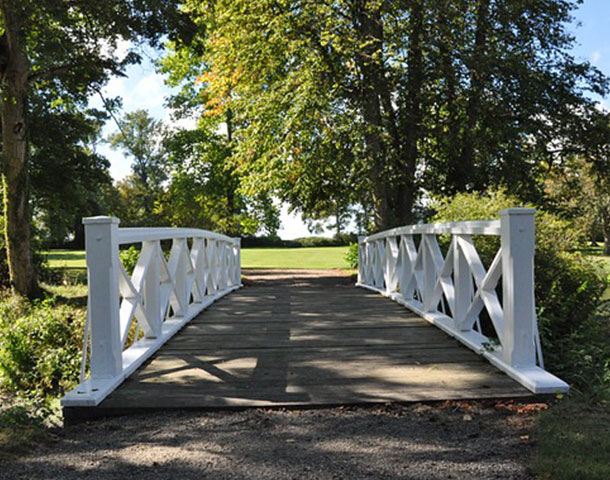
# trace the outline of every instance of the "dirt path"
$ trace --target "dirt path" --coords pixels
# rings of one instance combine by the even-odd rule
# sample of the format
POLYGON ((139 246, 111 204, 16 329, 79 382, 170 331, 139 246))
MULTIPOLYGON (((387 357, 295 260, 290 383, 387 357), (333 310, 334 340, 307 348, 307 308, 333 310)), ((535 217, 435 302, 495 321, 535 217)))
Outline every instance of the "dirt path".
POLYGON ((189 412, 122 417, 67 427, 53 441, 43 442, 19 458, 0 460, 0 479, 89 479, 160 479, 175 480, 206 479, 429 479, 530 479, 524 465, 531 449, 529 434, 532 416, 491 403, 486 404, 461 402, 432 406, 418 404, 405 406, 392 405, 361 408, 341 408, 295 411, 250 410, 239 412, 189 412))

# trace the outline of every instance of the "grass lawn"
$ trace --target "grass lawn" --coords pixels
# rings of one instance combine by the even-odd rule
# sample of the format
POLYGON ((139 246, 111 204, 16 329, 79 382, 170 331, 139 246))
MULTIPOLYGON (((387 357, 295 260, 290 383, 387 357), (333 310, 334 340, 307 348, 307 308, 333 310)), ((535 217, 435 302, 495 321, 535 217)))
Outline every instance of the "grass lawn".
POLYGON ((242 268, 271 268, 294 269, 350 269, 344 257, 348 247, 304 247, 302 248, 257 248, 243 249, 241 253, 241 258, 242 268))
POLYGON ((537 447, 532 460, 532 468, 539 479, 560 480, 610 480, 610 411, 607 406, 592 405, 580 398, 570 398, 542 413, 538 420, 535 434, 537 447))
POLYGON ((85 259, 85 251, 77 250, 63 250, 58 249, 41 253, 46 257, 50 268, 59 268, 82 269, 86 268, 85 259))
MULTIPOLYGON (((306 247, 304 248, 256 248, 242 249, 241 255, 242 259, 242 268, 271 268, 294 269, 349 269, 344 257, 348 247, 306 247)), ((77 250, 51 250, 42 254, 46 256, 50 268, 61 269, 75 273, 86 268, 85 261, 85 252, 77 250)))

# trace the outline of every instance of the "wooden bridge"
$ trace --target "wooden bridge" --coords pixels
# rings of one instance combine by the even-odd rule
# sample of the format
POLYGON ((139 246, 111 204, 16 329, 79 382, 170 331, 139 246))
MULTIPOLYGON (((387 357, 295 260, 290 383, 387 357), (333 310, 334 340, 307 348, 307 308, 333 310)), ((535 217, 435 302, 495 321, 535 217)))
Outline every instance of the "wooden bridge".
POLYGON ((157 409, 193 408, 298 407, 386 402, 512 397, 565 391, 569 386, 543 369, 533 301, 533 211, 519 209, 506 212, 499 221, 405 227, 360 239, 358 287, 349 275, 320 271, 248 271, 242 288, 239 261, 239 240, 204 231, 187 229, 119 229, 117 220, 106 217, 85 219, 90 290, 81 384, 62 399, 66 419, 157 409), (476 251, 471 235, 499 235, 499 252, 486 270, 476 251), (130 275, 119 262, 119 244, 142 243, 140 259, 130 275), (444 255, 436 239, 439 234, 453 235, 444 255), (162 249, 165 240, 173 242, 168 259, 162 249), (85 378, 86 361, 91 365, 89 378, 85 378))

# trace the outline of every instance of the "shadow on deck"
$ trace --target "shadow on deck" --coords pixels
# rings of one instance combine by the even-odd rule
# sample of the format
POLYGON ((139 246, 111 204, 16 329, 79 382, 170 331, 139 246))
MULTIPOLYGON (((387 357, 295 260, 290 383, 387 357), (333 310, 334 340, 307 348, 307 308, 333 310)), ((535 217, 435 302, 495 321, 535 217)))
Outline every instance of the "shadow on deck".
POLYGON ((354 287, 354 279, 338 272, 320 271, 273 271, 260 270, 246 272, 245 287, 215 303, 191 322, 103 402, 97 407, 69 407, 64 412, 67 420, 162 409, 222 409, 256 407, 308 407, 385 402, 400 402, 515 397, 531 395, 523 387, 450 337, 399 305, 377 294, 354 287))

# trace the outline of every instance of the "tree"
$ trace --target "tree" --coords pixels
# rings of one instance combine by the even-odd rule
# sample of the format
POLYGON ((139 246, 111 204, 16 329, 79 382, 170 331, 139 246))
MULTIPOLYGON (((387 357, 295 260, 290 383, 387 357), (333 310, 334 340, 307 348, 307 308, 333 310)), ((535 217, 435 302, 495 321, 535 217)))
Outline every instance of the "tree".
POLYGON ((574 148, 572 154, 564 158, 561 165, 552 165, 545 173, 543 179, 548 207, 572 221, 587 239, 594 240, 602 236, 604 241, 604 255, 610 255, 610 113, 596 110, 582 122, 580 148, 574 148))
POLYGON ((66 3, 53 0, 0 0, 0 11, 2 34, 0 38, 0 78, 3 162, 5 237, 11 284, 18 293, 34 297, 38 290, 36 275, 32 262, 29 192, 29 135, 28 100, 32 92, 42 87, 53 87, 61 99, 61 92, 70 92, 77 105, 85 105, 88 96, 99 89, 112 73, 120 74, 125 65, 139 60, 137 55, 131 54, 120 60, 115 54, 118 41, 140 38, 156 39, 167 30, 168 22, 178 19, 177 2, 170 0, 142 0, 136 4, 123 0, 96 2, 89 0, 74 0, 66 3))
POLYGON ((257 231, 275 237, 279 224, 279 212, 269 197, 263 194, 253 197, 246 197, 237 190, 239 179, 228 166, 227 160, 230 155, 227 136, 216 133, 217 128, 203 122, 195 130, 178 130, 167 138, 169 162, 173 169, 168 188, 158 204, 158 211, 171 225, 210 229, 230 235, 254 235, 257 231))
POLYGON ((132 169, 133 174, 121 184, 122 191, 127 194, 126 201, 131 204, 129 209, 133 216, 129 215, 125 219, 129 225, 150 225, 158 220, 154 214, 155 203, 162 194, 162 183, 167 180, 165 164, 166 160, 163 145, 165 129, 161 121, 153 119, 145 110, 136 110, 125 115, 121 122, 119 131, 111 135, 108 140, 112 149, 120 149, 129 157, 133 158, 132 169))
POLYGON ((104 189, 111 187, 112 180, 108 171, 109 162, 95 152, 95 145, 100 139, 101 127, 106 117, 102 112, 91 110, 79 110, 65 95, 60 103, 52 92, 45 92, 40 89, 30 93, 28 115, 30 126, 29 143, 32 211, 34 219, 34 235, 40 237, 37 245, 62 246, 70 242, 76 248, 84 248, 84 229, 81 221, 82 217, 102 214, 105 209, 103 195, 104 189))
POLYGON ((568 52, 574 39, 564 29, 577 2, 569 0, 471 0, 466 2, 418 0, 399 1, 347 0, 332 1, 220 0, 206 3, 186 0, 185 7, 200 28, 192 38, 172 45, 176 58, 186 58, 203 86, 204 115, 224 115, 229 109, 240 128, 236 133, 233 160, 239 172, 246 174, 243 182, 247 190, 272 189, 280 197, 298 197, 296 206, 331 196, 335 185, 343 180, 352 192, 369 192, 377 230, 413 221, 421 192, 444 193, 485 189, 491 185, 507 186, 526 199, 539 199, 543 187, 538 180, 545 164, 557 164, 557 157, 568 155, 578 140, 583 118, 594 104, 583 95, 588 90, 603 94, 608 86, 605 77, 588 63, 577 63, 568 52), (323 170, 327 181, 341 148, 349 149, 350 176, 337 169, 337 181, 320 182, 319 172, 323 170), (341 145, 333 150, 320 145, 341 145), (320 163, 328 164, 328 169, 317 168, 320 163))
POLYGON ((235 119, 231 109, 224 109, 212 115, 201 115, 202 106, 206 104, 206 92, 200 78, 205 69, 201 62, 202 38, 192 33, 187 37, 179 37, 168 45, 172 52, 164 58, 161 64, 161 70, 168 75, 169 86, 179 87, 178 93, 167 99, 176 119, 197 119, 196 127, 190 129, 178 130, 169 135, 166 142, 172 173, 166 195, 159 205, 159 211, 173 224, 212 229, 231 235, 253 235, 258 232, 275 237, 280 225, 278 208, 274 205, 268 188, 248 188, 243 185, 243 175, 233 160, 236 139, 244 125, 235 119))

